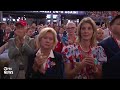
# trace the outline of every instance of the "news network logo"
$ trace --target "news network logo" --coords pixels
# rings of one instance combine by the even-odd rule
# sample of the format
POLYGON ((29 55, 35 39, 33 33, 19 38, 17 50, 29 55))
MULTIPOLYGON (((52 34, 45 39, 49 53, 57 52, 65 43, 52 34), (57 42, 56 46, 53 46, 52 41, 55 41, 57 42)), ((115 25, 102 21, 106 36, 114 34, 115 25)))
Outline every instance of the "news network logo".
POLYGON ((12 68, 8 67, 4 67, 4 74, 13 74, 12 68))

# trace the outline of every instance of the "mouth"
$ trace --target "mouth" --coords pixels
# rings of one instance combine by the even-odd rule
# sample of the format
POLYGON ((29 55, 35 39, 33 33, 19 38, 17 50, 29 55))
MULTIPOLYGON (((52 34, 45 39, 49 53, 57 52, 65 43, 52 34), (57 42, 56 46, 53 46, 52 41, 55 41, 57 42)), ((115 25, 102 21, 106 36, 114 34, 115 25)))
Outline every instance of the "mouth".
POLYGON ((90 35, 82 35, 86 37, 90 35))
POLYGON ((45 46, 50 46, 50 44, 45 44, 45 46))

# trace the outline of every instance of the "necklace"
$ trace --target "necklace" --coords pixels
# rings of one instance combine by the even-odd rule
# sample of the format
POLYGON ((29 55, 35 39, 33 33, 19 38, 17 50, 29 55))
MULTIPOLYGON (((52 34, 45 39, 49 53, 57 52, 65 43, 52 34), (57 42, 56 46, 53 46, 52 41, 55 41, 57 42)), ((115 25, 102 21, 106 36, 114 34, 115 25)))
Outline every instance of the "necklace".
POLYGON ((90 46, 89 45, 89 50, 87 51, 85 51, 82 47, 80 43, 78 49, 81 51, 80 58, 82 60, 86 57, 91 56, 91 51, 92 51, 90 46))
POLYGON ((89 50, 87 51, 86 51, 82 48, 81 44, 79 44, 82 51, 86 53, 90 53, 91 51, 91 46, 89 46, 89 50))

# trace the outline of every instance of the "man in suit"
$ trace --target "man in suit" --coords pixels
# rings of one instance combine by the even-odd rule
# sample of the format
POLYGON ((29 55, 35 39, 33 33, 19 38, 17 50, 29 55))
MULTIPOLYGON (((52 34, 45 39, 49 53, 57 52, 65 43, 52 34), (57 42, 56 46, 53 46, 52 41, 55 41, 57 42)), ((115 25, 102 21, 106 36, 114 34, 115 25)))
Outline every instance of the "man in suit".
POLYGON ((107 63, 104 63, 102 67, 103 71, 103 78, 111 78, 109 79, 113 78, 115 79, 116 77, 116 79, 120 78, 120 15, 119 15, 114 18, 113 19, 110 23, 111 36, 107 38, 100 43, 98 44, 101 45, 104 49, 108 59, 107 63))

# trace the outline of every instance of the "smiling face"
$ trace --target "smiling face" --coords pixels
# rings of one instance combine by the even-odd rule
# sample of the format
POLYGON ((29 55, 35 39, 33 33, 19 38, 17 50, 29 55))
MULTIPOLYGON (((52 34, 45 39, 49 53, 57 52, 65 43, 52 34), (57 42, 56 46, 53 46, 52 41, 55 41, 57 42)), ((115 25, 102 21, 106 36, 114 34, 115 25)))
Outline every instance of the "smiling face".
POLYGON ((79 43, 82 41, 80 40, 85 41, 90 41, 91 45, 92 46, 96 46, 97 42, 96 44, 97 40, 96 42, 96 36, 97 28, 95 23, 94 20, 93 20, 89 17, 85 17, 87 18, 83 18, 80 22, 77 29, 77 42, 79 43))
POLYGON ((99 28, 97 30, 97 40, 100 41, 104 39, 104 33, 103 29, 99 28))
POLYGON ((86 40, 91 40, 93 33, 93 29, 91 24, 87 23, 83 23, 81 27, 81 39, 86 40))
POLYGON ((48 49, 52 49, 55 42, 53 33, 49 32, 48 32, 41 38, 40 42, 41 48, 48 49))
POLYGON ((71 23, 68 23, 66 27, 68 34, 73 35, 71 34, 75 34, 76 30, 76 25, 75 24, 70 22, 71 23))

